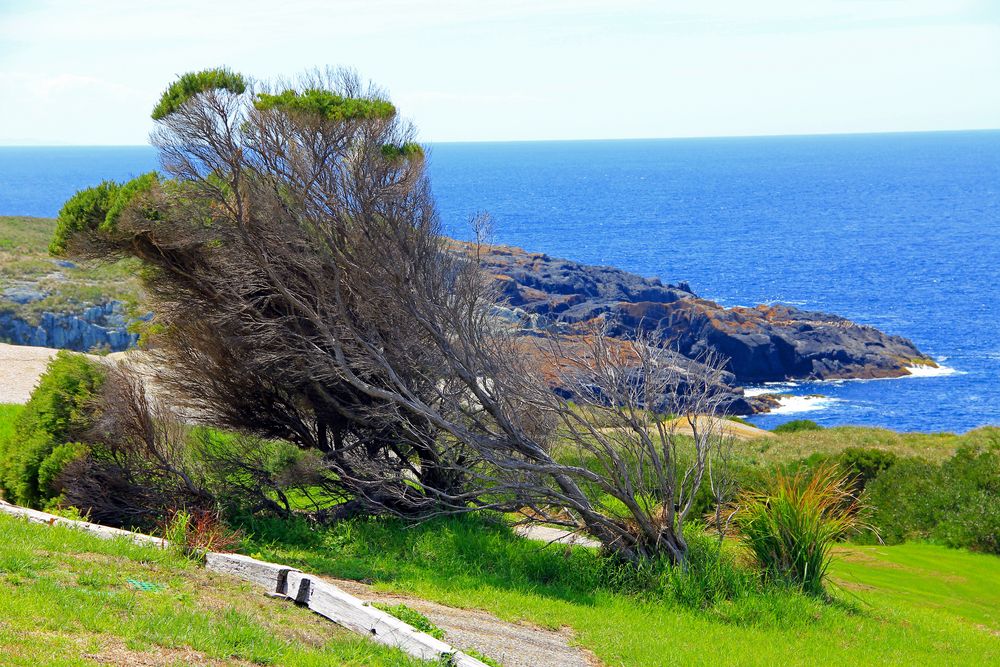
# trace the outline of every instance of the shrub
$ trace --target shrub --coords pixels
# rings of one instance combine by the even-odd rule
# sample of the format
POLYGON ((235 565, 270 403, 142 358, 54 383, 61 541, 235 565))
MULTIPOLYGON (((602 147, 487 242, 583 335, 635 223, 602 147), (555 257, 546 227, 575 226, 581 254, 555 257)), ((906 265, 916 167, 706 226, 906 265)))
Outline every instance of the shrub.
POLYGON ((848 448, 843 451, 838 458, 839 462, 843 468, 850 472, 854 477, 854 487, 857 494, 863 492, 867 485, 895 464, 898 458, 894 453, 883 450, 871 448, 848 448))
POLYGON ((1000 444, 986 447, 967 446, 959 449, 950 459, 939 465, 916 459, 904 459, 897 462, 874 480, 867 488, 866 501, 873 509, 872 520, 887 543, 896 543, 911 539, 930 539, 950 546, 1000 554, 1000 444))
POLYGON ((864 526, 859 517, 860 505, 852 493, 850 479, 835 466, 824 463, 809 478, 801 472, 792 476, 777 472, 766 492, 743 491, 736 500, 734 522, 743 543, 749 549, 765 579, 786 581, 809 593, 818 594, 823 591, 823 583, 830 560, 830 552, 834 543, 856 532, 864 526))
POLYGON ((74 460, 70 449, 55 450, 65 444, 79 440, 81 435, 91 426, 91 416, 87 409, 103 384, 107 372, 104 366, 81 355, 61 350, 49 364, 24 409, 18 416, 13 435, 0 445, 0 490, 9 501, 38 508, 59 493, 51 484, 63 466, 74 460))
POLYGON ((217 513, 203 510, 176 510, 169 514, 162 524, 159 532, 172 548, 186 555, 199 557, 206 552, 230 552, 243 541, 241 532, 232 530, 223 522, 217 513))
POLYGON ((772 432, 780 434, 789 433, 793 433, 803 431, 809 431, 822 430, 823 427, 811 420, 804 419, 794 420, 779 425, 772 429, 772 432))
POLYGON ((149 396, 140 374, 125 362, 109 367, 99 396, 87 405, 92 425, 85 435, 86 455, 70 459, 56 478, 63 495, 62 503, 77 507, 91 515, 96 522, 116 526, 146 529, 154 527, 178 507, 192 511, 215 511, 217 502, 206 488, 201 462, 193 458, 189 428, 166 406, 149 396))
POLYGON ((60 479, 63 472, 71 463, 88 455, 90 450, 86 444, 76 442, 57 445, 52 451, 41 463, 38 473, 38 484, 43 493, 53 500, 57 500, 62 491, 62 487, 60 479))

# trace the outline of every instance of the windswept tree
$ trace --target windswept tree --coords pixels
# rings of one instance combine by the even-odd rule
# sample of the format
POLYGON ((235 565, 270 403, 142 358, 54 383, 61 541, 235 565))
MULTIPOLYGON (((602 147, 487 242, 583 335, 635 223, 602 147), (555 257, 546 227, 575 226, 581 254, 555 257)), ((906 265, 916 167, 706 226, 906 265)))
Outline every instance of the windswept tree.
POLYGON ((492 277, 480 268, 477 244, 459 251, 442 234, 426 174, 424 152, 385 94, 344 71, 317 72, 277 86, 253 82, 226 69, 187 74, 169 87, 154 111, 154 142, 165 174, 148 174, 125 184, 106 183, 77 194, 64 206, 52 248, 57 253, 106 259, 137 256, 154 313, 153 339, 160 384, 193 416, 260 437, 283 439, 321 454, 325 483, 341 495, 333 515, 382 510, 415 517, 488 507, 525 508, 596 536, 610 550, 631 561, 663 553, 683 559, 682 525, 715 443, 696 420, 689 422, 693 446, 657 415, 667 412, 684 417, 712 410, 714 364, 689 364, 683 367, 640 339, 624 357, 609 357, 604 336, 591 336, 592 354, 580 358, 575 373, 591 391, 580 392, 583 408, 550 391, 516 331, 496 317, 498 298, 492 277), (589 460, 562 457, 559 443, 567 437, 589 460), (602 409, 613 417, 610 432, 593 420, 602 409))

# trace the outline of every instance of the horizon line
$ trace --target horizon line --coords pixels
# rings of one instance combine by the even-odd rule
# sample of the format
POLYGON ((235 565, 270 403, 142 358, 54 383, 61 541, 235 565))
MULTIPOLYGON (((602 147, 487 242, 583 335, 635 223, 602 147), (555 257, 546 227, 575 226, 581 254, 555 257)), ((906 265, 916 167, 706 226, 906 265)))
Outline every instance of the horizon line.
MULTIPOLYGON (((823 137, 928 134, 948 134, 978 132, 993 132, 1000 131, 1000 127, 978 127, 976 128, 867 131, 845 132, 836 131, 826 132, 818 132, 747 134, 695 135, 648 137, 567 138, 517 139, 427 140, 419 143, 432 145, 455 144, 504 144, 527 143, 570 143, 595 142, 658 141, 709 140, 717 139, 792 138, 823 137)), ((150 143, 140 144, 70 144, 48 143, 0 143, 0 148, 141 148, 152 147, 150 143)))

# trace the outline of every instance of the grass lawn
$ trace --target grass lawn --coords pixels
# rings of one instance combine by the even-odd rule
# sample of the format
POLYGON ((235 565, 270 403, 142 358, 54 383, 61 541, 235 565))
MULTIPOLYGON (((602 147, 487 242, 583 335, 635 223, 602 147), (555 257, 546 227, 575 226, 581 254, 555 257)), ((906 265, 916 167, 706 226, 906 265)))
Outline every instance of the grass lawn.
POLYGON ((251 551, 310 571, 343 578, 372 580, 380 589, 414 595, 453 606, 485 609, 506 620, 522 620, 550 628, 571 627, 578 641, 609 665, 885 665, 996 664, 1000 653, 1000 559, 920 543, 893 547, 843 547, 834 568, 834 601, 825 602, 788 590, 757 593, 696 610, 673 602, 637 599, 595 580, 595 556, 586 549, 543 546, 514 537, 506 528, 453 518, 411 528, 392 521, 356 521, 319 531, 258 522, 251 551))
POLYGON ((71 665, 303 665, 415 665, 424 663, 350 633, 296 605, 267 598, 249 584, 208 572, 178 555, 121 541, 107 541, 70 528, 42 526, 0 514, 0 661, 4 666, 71 665), (142 591, 129 581, 154 583, 159 590, 142 591))

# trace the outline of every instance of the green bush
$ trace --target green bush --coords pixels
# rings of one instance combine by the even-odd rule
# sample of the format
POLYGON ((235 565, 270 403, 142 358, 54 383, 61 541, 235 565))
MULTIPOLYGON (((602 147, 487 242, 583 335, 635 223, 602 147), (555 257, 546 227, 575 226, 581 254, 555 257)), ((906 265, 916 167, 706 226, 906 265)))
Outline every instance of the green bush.
POLYGON ((50 454, 41 462, 38 472, 38 486, 43 496, 53 500, 61 493, 58 483, 58 478, 61 472, 72 462, 86 456, 90 451, 88 446, 82 443, 72 442, 55 446, 50 454))
POLYGON ((50 484, 62 466, 73 459, 72 448, 56 450, 62 445, 77 441, 90 425, 90 418, 86 408, 99 390, 106 376, 106 370, 100 363, 92 361, 83 355, 60 351, 49 364, 27 404, 18 416, 13 435, 0 444, 0 492, 11 502, 34 507, 41 507, 56 494, 50 484))
MULTIPOLYGON (((105 181, 96 186, 80 190, 66 201, 59 213, 55 230, 49 246, 50 253, 57 255, 65 255, 70 238, 83 232, 92 232, 96 231, 109 232, 114 231, 121 215, 129 204, 137 197, 149 191, 161 181, 157 172, 149 172, 123 183, 105 181)), ((158 214, 154 211, 145 211, 150 218, 157 218, 158 214)))
POLYGON ((772 429, 772 432, 780 434, 789 433, 793 433, 803 431, 809 431, 822 430, 823 427, 811 420, 804 419, 794 420, 779 425, 772 429))
POLYGON ((874 448, 847 448, 838 457, 839 464, 854 477, 854 490, 859 494, 875 479, 890 468, 897 462, 898 458, 894 453, 874 448))
POLYGON ((865 500, 873 509, 872 521, 885 541, 891 544, 911 539, 928 539, 952 546, 1000 554, 1000 443, 987 447, 967 446, 959 449, 952 458, 939 465, 916 459, 904 459, 895 463, 868 486, 865 500))
POLYGON ((833 544, 851 535, 864 526, 859 519, 860 506, 852 493, 850 478, 833 465, 823 464, 809 475, 800 472, 791 477, 778 471, 766 492, 743 490, 735 503, 734 522, 743 543, 753 556, 765 579, 788 582, 811 594, 821 594, 833 544))

